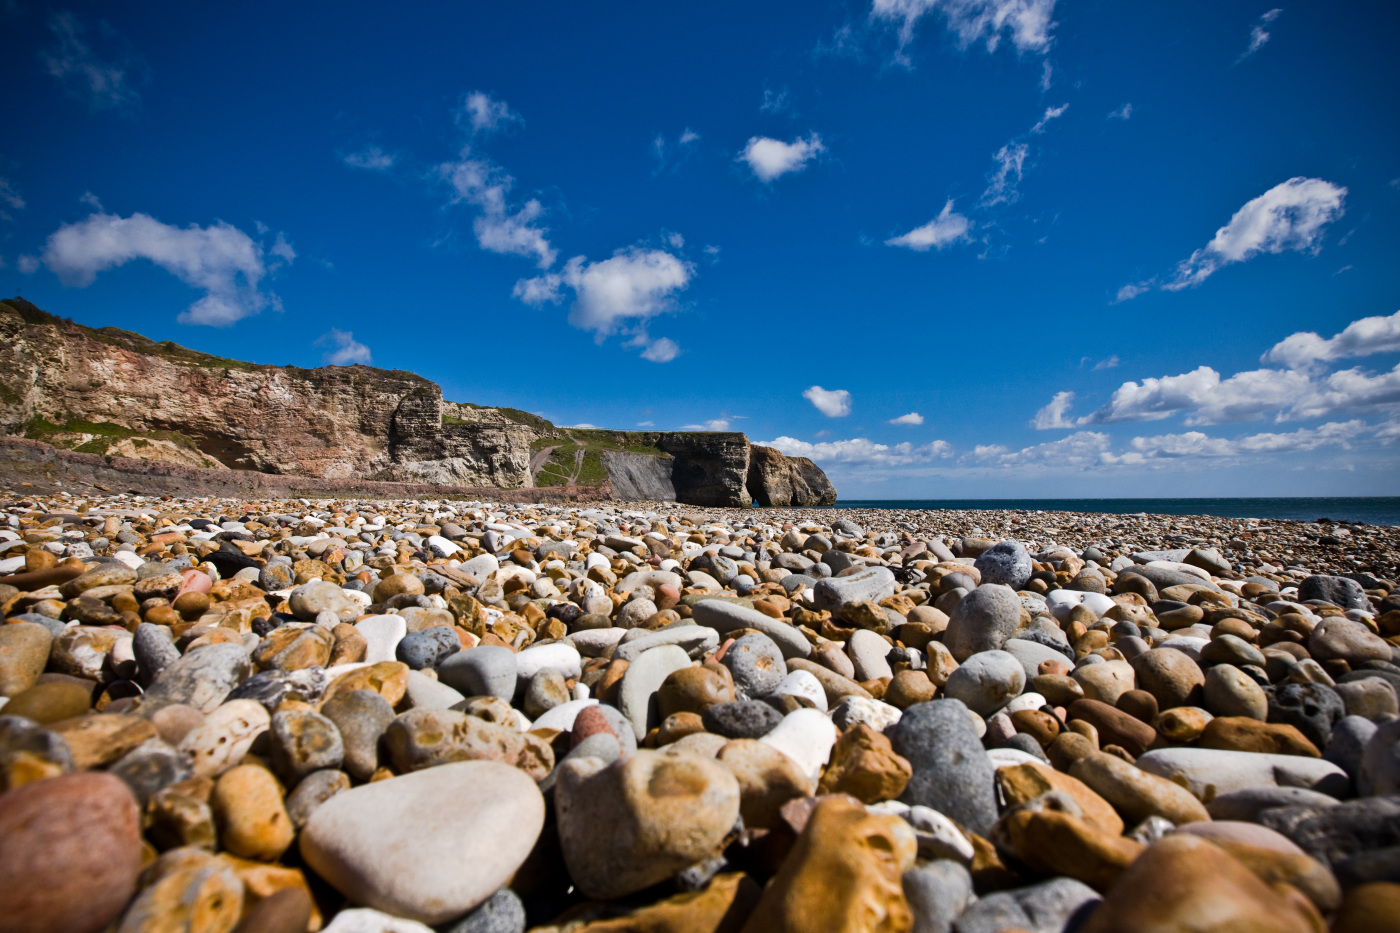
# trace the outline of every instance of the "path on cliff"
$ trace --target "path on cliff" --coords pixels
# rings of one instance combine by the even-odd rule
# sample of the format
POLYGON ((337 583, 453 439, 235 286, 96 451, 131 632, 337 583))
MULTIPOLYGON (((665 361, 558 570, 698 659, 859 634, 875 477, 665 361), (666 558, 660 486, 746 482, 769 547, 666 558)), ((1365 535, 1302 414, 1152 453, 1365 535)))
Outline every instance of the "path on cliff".
POLYGON ((558 445, 543 448, 534 455, 531 460, 529 466, 532 482, 536 478, 541 470, 548 461, 553 452, 558 449, 558 445))

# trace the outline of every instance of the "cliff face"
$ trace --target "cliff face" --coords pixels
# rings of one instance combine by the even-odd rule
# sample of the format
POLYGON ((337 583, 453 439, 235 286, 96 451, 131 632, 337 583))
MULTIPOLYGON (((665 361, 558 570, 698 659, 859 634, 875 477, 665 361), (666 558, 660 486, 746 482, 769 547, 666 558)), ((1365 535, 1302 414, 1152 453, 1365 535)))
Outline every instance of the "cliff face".
POLYGON ((83 454, 161 461, 196 468, 243 471, 351 482, 403 483, 445 487, 515 489, 536 486, 536 477, 570 487, 593 486, 600 495, 721 506, 830 504, 836 492, 820 469, 809 460, 786 458, 777 450, 752 446, 743 433, 619 432, 560 429, 531 413, 443 401, 440 386, 415 374, 358 366, 306 369, 253 364, 209 355, 114 328, 93 329, 50 315, 22 299, 0 300, 0 435, 21 435, 83 454))
POLYGON ((822 470, 808 458, 790 458, 773 448, 751 445, 746 487, 757 505, 777 507, 833 505, 836 501, 836 490, 822 470))
POLYGON ((530 430, 524 426, 481 422, 443 425, 441 389, 435 384, 411 373, 360 366, 303 369, 257 365, 217 358, 115 329, 93 330, 46 314, 28 303, 13 299, 0 305, 0 429, 5 433, 69 434, 95 428, 97 438, 120 438, 122 430, 139 435, 173 434, 214 464, 229 468, 336 479, 410 479, 467 486, 528 487, 530 430))

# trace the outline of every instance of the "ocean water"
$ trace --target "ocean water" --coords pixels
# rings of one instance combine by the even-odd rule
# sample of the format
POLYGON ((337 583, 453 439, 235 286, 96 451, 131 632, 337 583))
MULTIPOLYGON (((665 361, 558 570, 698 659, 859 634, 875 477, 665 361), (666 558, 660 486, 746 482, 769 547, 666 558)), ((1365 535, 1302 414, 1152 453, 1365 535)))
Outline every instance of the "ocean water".
POLYGON ((1276 498, 1140 498, 1088 499, 989 499, 967 500, 839 500, 834 508, 985 510, 1032 510, 1126 514, 1137 513, 1315 521, 1320 518, 1372 525, 1400 525, 1400 497, 1280 497, 1276 498))

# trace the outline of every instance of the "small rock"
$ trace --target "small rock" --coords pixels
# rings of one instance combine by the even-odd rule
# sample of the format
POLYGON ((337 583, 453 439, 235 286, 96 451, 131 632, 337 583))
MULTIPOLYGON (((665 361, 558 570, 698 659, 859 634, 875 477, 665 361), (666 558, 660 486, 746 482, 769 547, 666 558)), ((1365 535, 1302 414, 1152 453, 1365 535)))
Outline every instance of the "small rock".
POLYGON ((222 846, 235 855, 263 861, 274 861, 290 846, 295 836, 295 829, 283 803, 282 789, 273 775, 260 765, 242 765, 231 768, 218 778, 210 799, 222 846))
POLYGON ((959 700, 936 700, 906 709, 891 735, 893 750, 911 763, 913 774, 899 800, 909 804, 927 806, 943 813, 974 832, 985 835, 997 817, 993 769, 969 720, 970 710, 959 700))

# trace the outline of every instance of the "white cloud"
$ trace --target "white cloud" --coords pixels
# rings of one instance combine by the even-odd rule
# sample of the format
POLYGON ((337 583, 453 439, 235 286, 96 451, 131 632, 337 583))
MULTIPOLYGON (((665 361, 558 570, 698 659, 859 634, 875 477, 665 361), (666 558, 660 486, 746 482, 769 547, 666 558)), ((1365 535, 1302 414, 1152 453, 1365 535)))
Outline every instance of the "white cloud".
POLYGON ((1237 443, 1241 450, 1253 453, 1265 453, 1307 451, 1326 445, 1337 445, 1348 449, 1349 442, 1371 429, 1362 420, 1353 420, 1346 422, 1330 422, 1314 428, 1305 428, 1287 433, 1261 433, 1241 438, 1237 443))
POLYGON ((679 233, 672 232, 664 234, 663 238, 669 247, 676 250, 681 250, 684 246, 684 237, 679 233))
POLYGON ((948 27, 957 34, 959 45, 964 48, 982 41, 989 52, 996 49, 1005 32, 1019 52, 1044 52, 1051 43, 1052 16, 1056 0, 873 0, 871 18, 899 22, 899 42, 902 50, 912 39, 915 24, 924 16, 936 10, 946 19, 948 27))
POLYGON ((978 445, 974 448, 972 456, 976 459, 983 460, 998 457, 1003 454, 1007 453, 1009 449, 1003 445, 997 444, 990 445, 978 445))
POLYGON ((524 123, 523 118, 509 107, 504 101, 498 100, 481 91, 473 91, 464 96, 456 115, 457 122, 468 126, 473 134, 488 133, 494 132, 513 123, 524 123))
POLYGON ((1400 352, 1400 310, 1389 316, 1371 316, 1354 321, 1338 334, 1326 340, 1314 332, 1295 333, 1281 341, 1264 354, 1260 361, 1279 363, 1295 369, 1308 369, 1327 362, 1388 352, 1400 352))
POLYGON ((1100 361, 1094 365, 1093 369, 1097 371, 1115 368, 1119 366, 1121 362, 1116 354, 1100 361))
POLYGON ((1002 203, 1012 203, 1019 199, 1019 192, 1017 188, 1023 176, 1026 161, 1029 154, 1029 146, 1024 143, 1007 143, 994 156, 997 167, 989 177, 989 183, 981 198, 981 205, 990 206, 1002 203))
POLYGON ((557 253, 548 241, 547 229, 537 223, 545 212, 539 201, 532 198, 514 210, 506 198, 515 180, 500 167, 484 158, 471 156, 469 148, 464 150, 459 160, 437 166, 437 174, 451 186, 453 203, 468 203, 480 210, 472 225, 479 245, 488 251, 536 258, 540 269, 547 269, 554 263, 557 253))
POLYGON ((25 254, 18 256, 17 263, 17 268, 22 274, 29 275, 38 272, 41 267, 41 263, 38 257, 32 255, 25 254))
POLYGON ((1050 402, 1038 411, 1030 423, 1033 427, 1041 430, 1074 428, 1076 424, 1073 419, 1065 418, 1072 405, 1075 394, 1071 391, 1061 391, 1054 396, 1050 402))
MULTIPOLYGON (((56 40, 55 44, 41 52, 40 59, 48 73, 57 79, 69 96, 86 103, 92 111, 108 110, 129 114, 140 106, 140 94, 135 85, 144 77, 144 68, 139 58, 124 48, 115 57, 105 58, 97 53, 88 41, 85 28, 72 12, 57 12, 50 16, 48 25, 56 40)), ((103 21, 100 31, 111 44, 124 45, 114 30, 103 21)))
POLYGON ((1128 102, 1121 107, 1109 113, 1106 118, 1127 121, 1131 118, 1133 110, 1132 104, 1128 102))
POLYGON ((730 430, 731 422, 726 419, 712 419, 699 424, 692 424, 683 426, 682 430, 710 431, 717 432, 725 432, 730 430))
POLYGON ((757 178, 764 183, 769 183, 782 175, 803 170, 809 162, 826 150, 820 137, 815 131, 805 139, 799 137, 790 143, 767 137, 750 137, 739 159, 746 162, 757 178))
POLYGON ((1029 131, 1033 134, 1040 134, 1045 132, 1047 126, 1051 121, 1060 117, 1069 109, 1069 104, 1065 103, 1057 107, 1051 107, 1047 108, 1043 116, 1029 131))
POLYGON ((939 214, 926 224, 914 229, 903 235, 885 240, 886 245, 902 247, 922 252, 934 248, 941 250, 954 243, 967 239, 971 223, 966 216, 953 211, 954 199, 949 199, 939 214))
POLYGON ((1260 19, 1251 29, 1250 40, 1247 48, 1236 61, 1237 63, 1250 57, 1260 50, 1270 39, 1272 35, 1264 28, 1282 13, 1282 9, 1275 8, 1261 15, 1260 19))
POLYGON ((1155 286, 1171 291, 1197 286, 1224 266, 1245 261, 1261 253, 1277 254, 1287 251, 1318 252, 1325 226, 1343 215, 1347 189, 1321 179, 1297 176, 1282 183, 1248 202, 1234 214, 1229 223, 1218 229, 1211 241, 1179 264, 1172 277, 1164 282, 1149 281, 1125 286, 1118 292, 1118 301, 1128 300, 1155 286))
POLYGON ((344 366, 354 364, 369 364, 371 360, 371 350, 365 345, 355 340, 352 333, 333 328, 315 341, 317 346, 325 346, 329 348, 322 358, 329 365, 344 366))
POLYGON ((845 389, 828 390, 814 384, 801 394, 809 401, 823 414, 828 417, 843 417, 850 414, 851 409, 851 394, 845 389))
MULTIPOLYGON (((74 223, 63 225, 47 239, 42 262, 66 284, 83 288, 93 283, 97 273, 141 258, 152 262, 189 285, 206 293, 179 316, 181 322, 225 327, 269 307, 281 310, 277 296, 260 288, 263 279, 281 263, 268 263, 263 245, 222 220, 204 228, 194 224, 181 229, 137 212, 127 218, 100 212, 74 223)), ((274 245, 273 254, 289 262, 296 255, 279 233, 279 243, 274 245)))
POLYGON ((1055 467, 1081 468, 1101 462, 1110 445, 1108 434, 1098 432, 1080 431, 1059 440, 1026 447, 1018 451, 998 454, 998 462, 1004 466, 1032 465, 1055 467))
POLYGON ((644 359, 653 362, 662 363, 671 361, 680 353, 679 346, 669 338, 662 337, 654 339, 648 339, 645 344, 645 348, 640 355, 644 359))
POLYGON ((1133 283, 1127 284, 1121 287, 1116 294, 1114 303, 1118 303, 1131 300, 1146 292, 1151 290, 1151 283, 1144 282, 1142 283, 1133 283))
POLYGON ((924 417, 916 412, 911 412, 889 420, 888 423, 894 425, 916 426, 924 423, 924 417))
POLYGON ((649 420, 645 421, 637 422, 637 427, 654 427, 654 422, 649 420))
POLYGON ((571 258, 561 271, 518 281, 513 292, 515 297, 532 306, 563 301, 565 286, 573 291, 576 298, 569 313, 569 323, 576 328, 594 332, 599 342, 610 335, 621 332, 634 335, 628 346, 644 346, 643 357, 654 362, 665 362, 675 358, 680 349, 668 338, 651 339, 646 335, 645 324, 651 318, 674 310, 676 294, 687 287, 694 276, 694 265, 665 250, 630 247, 616 251, 610 259, 590 263, 582 256, 571 258))
POLYGON ((759 442, 761 446, 774 447, 789 456, 806 457, 820 463, 836 463, 872 466, 902 466, 929 462, 936 459, 946 459, 952 455, 952 447, 947 441, 937 440, 917 447, 908 442, 892 445, 880 444, 865 438, 812 443, 781 435, 776 440, 759 442))
POLYGON ((386 152, 378 146, 370 145, 361 150, 347 154, 341 158, 347 166, 373 171, 387 171, 393 168, 397 160, 397 156, 386 152))

